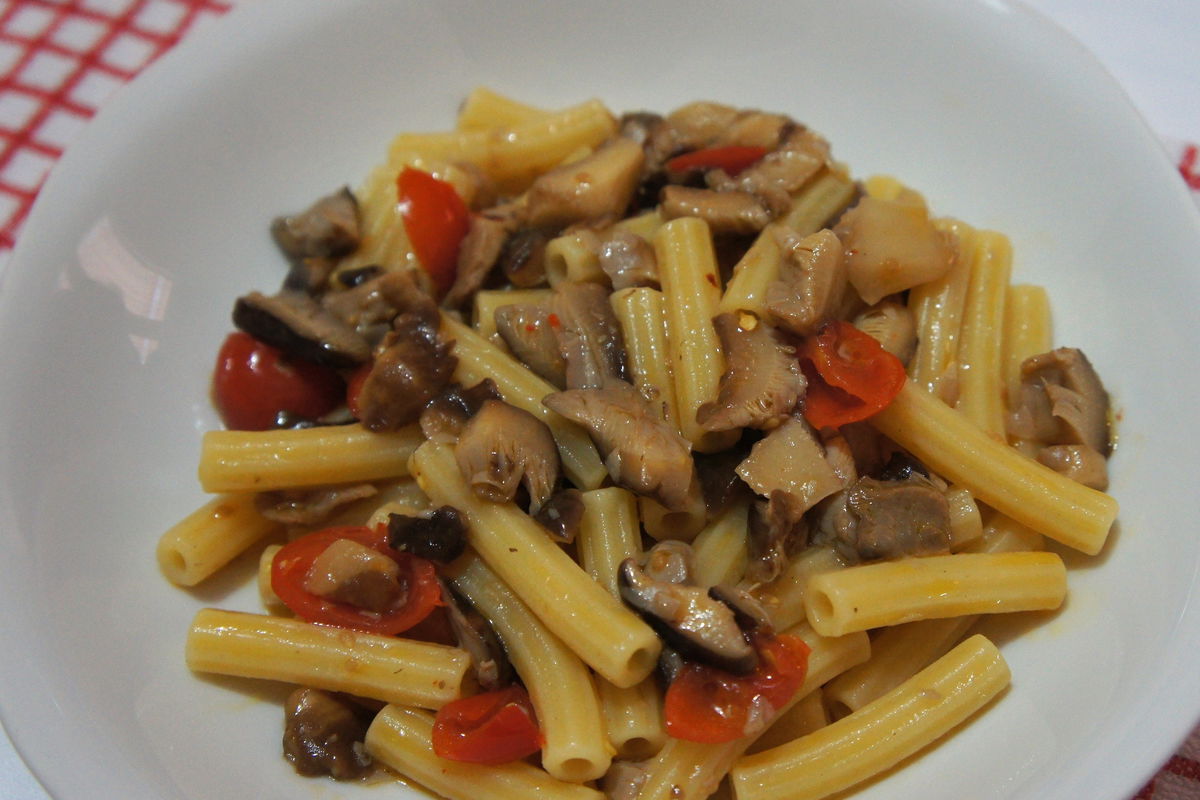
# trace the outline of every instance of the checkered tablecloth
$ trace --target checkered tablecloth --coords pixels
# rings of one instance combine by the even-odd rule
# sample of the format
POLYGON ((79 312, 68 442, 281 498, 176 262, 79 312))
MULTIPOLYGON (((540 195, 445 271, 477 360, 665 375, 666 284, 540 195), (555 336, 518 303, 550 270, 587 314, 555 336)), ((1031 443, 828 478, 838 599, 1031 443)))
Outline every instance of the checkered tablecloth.
MULTIPOLYGON (((227 11, 231 0, 0 0, 0 272, 18 236, 22 225, 50 168, 110 95, 195 28, 227 11)), ((1200 800, 1200 732, 1199 728, 1133 800, 1200 800)), ((0 736, 0 794, 13 800, 41 800, 45 795, 24 772, 5 740, 0 736)), ((1200 204, 1200 148, 1195 143, 1164 138, 1164 146, 1200 204)))

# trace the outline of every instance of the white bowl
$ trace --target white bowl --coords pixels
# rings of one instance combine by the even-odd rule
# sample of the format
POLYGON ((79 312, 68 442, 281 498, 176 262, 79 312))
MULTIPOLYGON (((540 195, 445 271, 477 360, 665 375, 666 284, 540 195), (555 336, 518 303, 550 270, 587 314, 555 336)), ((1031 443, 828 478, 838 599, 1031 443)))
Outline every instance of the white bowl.
POLYGON ((1055 305, 1057 340, 1086 349, 1123 412, 1112 489, 1123 505, 1118 529, 1100 558, 1071 557, 1071 594, 1063 613, 1001 643, 1015 675, 1010 692, 942 745, 861 792, 862 798, 1126 800, 1171 752, 1200 713, 1200 621, 1197 614, 1197 414, 1193 307, 1200 282, 1200 219, 1152 136, 1112 80, 1082 49, 1039 16, 1000 0, 711 2, 528 3, 249 2, 166 57, 100 114, 47 183, 5 276, 0 303, 0 697, 5 725, 33 772, 58 799, 367 797, 374 790, 297 778, 279 756, 280 716, 270 684, 198 679, 182 663, 186 626, 202 604, 254 609, 247 563, 193 593, 171 588, 157 572, 152 551, 161 531, 203 501, 195 477, 199 437, 218 422, 207 400, 208 373, 237 293, 278 284, 283 268, 266 232, 268 219, 365 175, 397 131, 447 128, 465 92, 481 83, 536 104, 558 107, 596 95, 616 110, 668 109, 697 98, 788 112, 827 135, 856 175, 891 173, 924 192, 936 211, 1010 234, 1016 248, 1016 280, 1046 284, 1055 305))

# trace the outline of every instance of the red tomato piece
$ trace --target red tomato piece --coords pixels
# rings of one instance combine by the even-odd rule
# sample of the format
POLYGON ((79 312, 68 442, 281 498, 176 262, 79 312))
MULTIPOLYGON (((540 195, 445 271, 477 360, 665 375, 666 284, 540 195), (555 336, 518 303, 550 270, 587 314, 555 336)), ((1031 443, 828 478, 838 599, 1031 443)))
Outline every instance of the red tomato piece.
POLYGON ((903 387, 906 377, 904 365, 898 358, 884 350, 876 339, 845 321, 835 320, 824 324, 815 336, 808 337, 800 352, 802 370, 809 382, 804 402, 804 416, 815 428, 836 427, 865 419, 887 407, 903 387))
POLYGON ((406 631, 424 620, 441 602, 441 591, 433 563, 411 554, 395 550, 387 545, 387 533, 385 527, 348 526, 329 528, 303 536, 284 546, 273 559, 271 574, 272 589, 283 603, 302 620, 386 635, 394 635, 406 631), (406 589, 403 601, 394 608, 381 614, 368 611, 349 604, 329 600, 306 590, 304 584, 314 561, 333 542, 343 538, 350 539, 390 557, 400 566, 400 581, 406 589))
POLYGON ((459 247, 468 230, 470 221, 468 209, 452 185, 418 169, 405 167, 397 178, 398 199, 405 228, 417 258, 442 295, 454 284, 459 247))
POLYGON ((228 335, 219 352, 212 382, 214 403, 226 427, 236 430, 266 430, 273 427, 279 412, 286 412, 305 419, 315 419, 331 411, 344 401, 344 384, 337 372, 327 367, 288 359, 277 349, 261 342, 246 333, 238 331, 228 335))
POLYGON ((433 752, 439 757, 455 761, 494 765, 522 759, 538 751, 544 742, 531 701, 525 689, 518 685, 450 701, 437 712, 432 733, 433 752))
POLYGON ((751 675, 739 676, 708 666, 694 663, 687 663, 667 689, 664 702, 664 713, 667 733, 675 738, 706 743, 719 743, 732 741, 761 729, 792 699, 806 678, 810 650, 803 640, 794 636, 762 637, 756 644, 760 657, 759 667, 751 675))
POLYGON ((673 172, 684 172, 695 169, 707 169, 720 168, 731 175, 736 175, 758 161, 770 151, 766 147, 730 145, 696 150, 673 157, 666 162, 666 169, 673 172))

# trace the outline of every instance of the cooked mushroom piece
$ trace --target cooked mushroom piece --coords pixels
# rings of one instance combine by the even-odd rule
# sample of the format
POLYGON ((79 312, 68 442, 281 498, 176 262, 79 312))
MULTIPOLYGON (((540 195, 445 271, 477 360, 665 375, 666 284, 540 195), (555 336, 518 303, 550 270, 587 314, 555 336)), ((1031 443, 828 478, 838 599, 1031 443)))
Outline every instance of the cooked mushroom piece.
POLYGON ((344 603, 369 611, 381 613, 390 609, 405 596, 406 591, 399 581, 399 566, 391 557, 350 539, 337 539, 315 558, 304 581, 304 589, 310 593, 337 602, 344 603))
POLYGON ((479 214, 471 214, 468 230, 460 244, 454 282, 442 300, 442 305, 447 308, 458 308, 481 288, 498 260, 508 238, 508 234, 505 223, 479 214))
MULTIPOLYGON (((787 130, 780 128, 775 135, 784 135, 778 147, 767 145, 773 149, 756 163, 734 176, 729 176, 720 171, 712 171, 706 177, 709 186, 719 191, 744 191, 760 198, 775 216, 780 216, 790 208, 793 194, 815 176, 830 160, 830 147, 828 142, 814 132, 801 126, 794 126, 787 130)), ((760 136, 768 142, 769 125, 780 123, 769 115, 765 123, 768 127, 760 136)), ((741 132, 748 143, 752 138, 741 132)))
POLYGON ((494 381, 490 378, 486 378, 468 389, 457 383, 451 384, 422 410, 419 420, 423 435, 428 439, 444 443, 456 442, 468 420, 478 411, 485 401, 491 399, 498 400, 502 399, 494 381))
POLYGON ((1013 430, 1021 438, 1033 439, 1047 445, 1068 444, 1086 445, 1104 457, 1111 453, 1109 422, 1109 397, 1098 375, 1083 352, 1074 348, 1060 348, 1028 359, 1021 366, 1021 404, 1013 415, 1013 430))
POLYGON ((605 797, 609 800, 636 800, 649 775, 649 771, 645 762, 636 762, 621 760, 615 760, 611 765, 601 781, 601 787, 605 797))
POLYGON ((377 494, 377 488, 371 484, 365 484, 328 486, 303 489, 280 490, 261 493, 256 497, 256 508, 263 517, 288 525, 315 525, 324 522, 340 507, 377 494))
POLYGON ((388 523, 388 545, 396 550, 409 553, 442 564, 448 564, 460 556, 465 550, 467 543, 467 525, 461 514, 451 506, 442 506, 423 516, 413 516, 395 513, 389 514, 388 523))
POLYGON ((515 304, 498 307, 493 313, 497 331, 514 356, 537 374, 558 388, 566 388, 566 361, 559 347, 558 338, 550 319, 550 311, 547 307, 531 304, 515 304))
POLYGON ((560 464, 557 448, 551 431, 542 420, 528 412, 499 400, 486 400, 464 427, 455 447, 455 456, 460 472, 477 496, 493 502, 508 502, 514 499, 519 485, 524 485, 530 497, 530 513, 535 514, 550 497, 557 481, 560 464))
POLYGON ((512 681, 512 667, 501 641, 484 616, 468 601, 456 592, 443 580, 441 584, 443 602, 449 624, 457 645, 469 654, 477 681, 483 690, 488 691, 500 688, 512 681))
POLYGON ((600 267, 609 278, 614 291, 634 287, 659 287, 659 281, 656 258, 653 247, 642 237, 628 231, 611 230, 601 238, 597 254, 600 267))
POLYGON ((441 322, 436 302, 420 284, 412 271, 404 270, 382 273, 361 282, 348 290, 328 292, 321 297, 321 306, 365 338, 374 348, 391 329, 394 319, 401 314, 415 315, 423 324, 436 328, 441 322))
POLYGON ((759 496, 770 497, 777 490, 794 496, 800 514, 810 508, 823 498, 841 489, 843 483, 825 457, 823 449, 802 417, 792 416, 751 447, 750 455, 736 468, 739 475, 759 496))
POLYGON ((725 357, 726 369, 720 379, 716 401, 703 403, 697 410, 696 420, 705 430, 720 431, 748 427, 763 429, 773 428, 789 417, 805 390, 806 383, 793 347, 786 342, 773 326, 746 312, 722 313, 713 320, 725 357))
POLYGON ((738 625, 733 611, 724 603, 709 596, 704 588, 653 580, 641 570, 633 558, 621 562, 618 574, 621 597, 649 623, 662 637, 667 645, 678 651, 684 658, 702 662, 735 674, 748 674, 757 666, 758 656, 738 625))
POLYGON ((285 725, 283 739, 283 749, 285 757, 299 774, 307 776, 329 775, 338 780, 349 780, 362 777, 371 768, 372 760, 362 745, 368 725, 360 710, 352 704, 324 691, 310 688, 298 688, 290 694, 285 702, 285 725))
POLYGON ((811 335, 826 319, 831 318, 841 304, 847 288, 847 275, 844 264, 842 243, 828 228, 804 237, 799 237, 790 228, 774 227, 771 232, 782 256, 778 279, 769 284, 765 293, 765 306, 768 319, 777 325, 799 336, 811 335))
POLYGON ((770 492, 768 499, 756 501, 751 510, 747 542, 747 564, 744 578, 752 583, 767 583, 774 580, 781 574, 788 563, 792 554, 799 551, 808 544, 809 532, 804 514, 806 509, 796 496, 786 491, 775 489, 770 492))
POLYGON ((271 236, 292 265, 284 284, 285 288, 315 293, 323 287, 338 258, 352 252, 358 247, 360 239, 357 200, 347 188, 319 200, 301 214, 276 218, 271 225, 271 236))
POLYGON ((738 587, 719 584, 708 588, 709 596, 723 603, 732 610, 739 628, 746 632, 773 635, 774 629, 768 612, 761 602, 746 590, 738 587))
POLYGON ((602 455, 610 475, 615 483, 636 493, 653 498, 669 510, 676 511, 685 509, 700 490, 688 441, 658 417, 643 396, 629 383, 613 380, 602 389, 570 390, 550 395, 543 399, 543 405, 586 428, 602 455))
POLYGON ((772 219, 770 212, 756 196, 747 192, 735 191, 720 191, 676 185, 669 185, 663 188, 660 197, 660 208, 665 218, 698 217, 705 220, 714 235, 750 235, 762 230, 772 219))
POLYGON ((581 526, 585 510, 581 492, 573 487, 556 492, 534 515, 534 519, 557 541, 566 544, 574 542, 581 526))
POLYGON ((886 299, 860 312, 852 321, 855 327, 870 335, 878 341, 884 350, 896 356, 906 367, 915 350, 917 342, 916 318, 906 305, 893 299, 886 299))
POLYGON ((709 516, 714 517, 739 498, 747 497, 751 494, 751 490, 736 472, 736 468, 749 452, 749 445, 731 447, 714 453, 706 454, 699 453, 693 456, 709 516))
POLYGON ((1037 454, 1037 461, 1081 484, 1100 491, 1106 491, 1108 487, 1107 461, 1104 456, 1088 445, 1055 445, 1041 449, 1037 454))
POLYGON ((886 559, 948 552, 951 544, 950 512, 946 496, 927 479, 915 473, 903 481, 882 481, 868 477, 860 479, 846 494, 846 506, 853 524, 839 528, 840 541, 834 543, 844 555, 865 560, 886 559))
POLYGON ((557 338, 559 349, 565 360, 566 389, 589 389, 602 388, 611 379, 625 380, 627 375, 625 347, 620 327, 609 301, 607 289, 598 283, 564 282, 555 287, 550 312, 554 315, 551 326, 557 338))
POLYGON ((393 331, 384 338, 379 352, 359 394, 359 405, 362 424, 371 431, 392 431, 417 421, 426 405, 440 394, 450 381, 458 360, 452 353, 453 344, 442 340, 436 327, 428 325, 414 315, 404 313, 393 322, 393 331))
POLYGON ((543 285, 546 281, 545 258, 545 247, 552 237, 543 230, 529 228, 516 231, 508 237, 498 259, 501 270, 507 280, 518 288, 527 288, 543 285))
POLYGON ((557 168, 538 177, 530 187, 525 196, 523 219, 528 226, 542 228, 561 228, 574 223, 621 217, 630 204, 638 184, 644 160, 643 148, 635 141, 622 137, 615 137, 585 158, 557 168))
POLYGON ((236 327, 261 341, 278 349, 290 357, 335 368, 351 368, 370 359, 370 348, 367 341, 350 327, 326 310, 310 296, 301 292, 285 291, 271 297, 255 291, 237 299, 233 313, 233 321, 236 327))

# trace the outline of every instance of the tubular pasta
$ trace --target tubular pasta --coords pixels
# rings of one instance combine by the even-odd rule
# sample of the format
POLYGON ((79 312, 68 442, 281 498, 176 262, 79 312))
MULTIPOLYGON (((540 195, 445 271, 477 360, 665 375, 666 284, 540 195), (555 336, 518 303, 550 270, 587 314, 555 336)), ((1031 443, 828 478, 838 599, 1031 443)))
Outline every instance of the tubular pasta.
POLYGON ((160 538, 156 553, 160 569, 169 580, 180 586, 194 586, 213 574, 260 540, 281 532, 283 526, 260 515, 255 508, 255 494, 225 494, 214 498, 173 526, 160 538))

